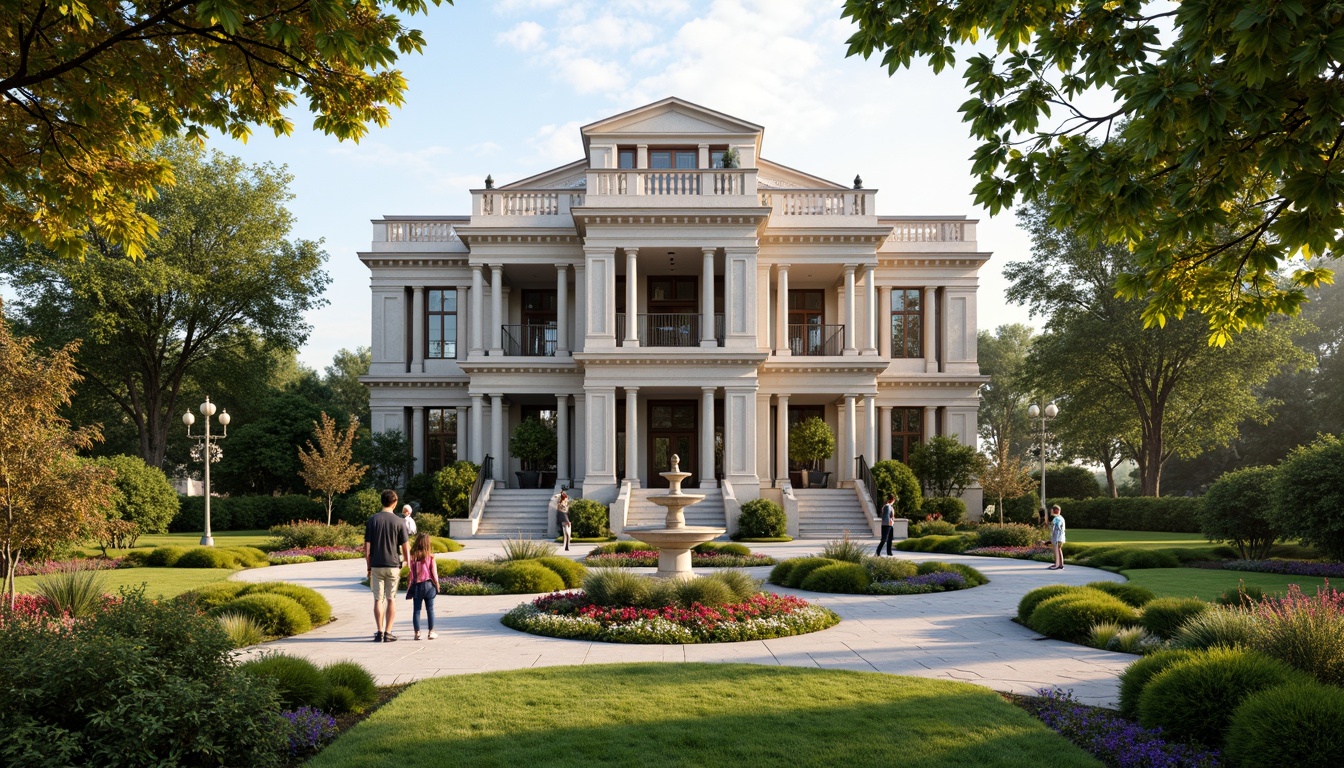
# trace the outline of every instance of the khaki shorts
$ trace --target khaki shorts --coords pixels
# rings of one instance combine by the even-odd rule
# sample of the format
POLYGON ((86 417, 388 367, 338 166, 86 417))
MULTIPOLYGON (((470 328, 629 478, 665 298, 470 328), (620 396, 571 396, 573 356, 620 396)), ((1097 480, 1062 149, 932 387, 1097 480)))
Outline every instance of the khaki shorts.
POLYGON ((376 600, 390 600, 396 597, 397 590, 400 574, 400 568, 394 567, 376 567, 371 569, 370 576, 370 585, 376 600))

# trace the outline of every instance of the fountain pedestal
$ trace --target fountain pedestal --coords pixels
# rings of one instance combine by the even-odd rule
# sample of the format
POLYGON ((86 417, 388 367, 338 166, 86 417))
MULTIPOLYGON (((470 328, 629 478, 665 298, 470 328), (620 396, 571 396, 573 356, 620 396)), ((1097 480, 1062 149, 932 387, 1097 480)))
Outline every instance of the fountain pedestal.
POLYGON ((678 456, 674 454, 671 459, 671 471, 659 474, 669 481, 669 494, 648 497, 650 501, 667 509, 664 528, 631 528, 624 531, 636 539, 659 547, 659 562, 656 577, 683 579, 693 578, 691 549, 700 544, 723 535, 727 530, 705 526, 685 526, 684 509, 703 500, 704 495, 682 493, 681 484, 691 473, 680 472, 678 456))

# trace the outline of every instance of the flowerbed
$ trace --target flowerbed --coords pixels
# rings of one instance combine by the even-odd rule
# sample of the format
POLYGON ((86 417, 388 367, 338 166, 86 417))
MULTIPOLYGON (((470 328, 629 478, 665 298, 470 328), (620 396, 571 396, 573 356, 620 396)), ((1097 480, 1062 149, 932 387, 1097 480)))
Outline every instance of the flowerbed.
POLYGON ((500 619, 504 625, 520 631, 553 637, 623 643, 661 644, 732 642, 766 639, 815 632, 835 625, 840 620, 838 615, 828 609, 811 604, 799 598, 771 593, 758 593, 743 602, 708 608, 697 603, 688 608, 669 606, 660 608, 604 607, 593 604, 582 591, 544 596, 518 606, 500 619))
POLYGON ((1221 563, 1222 569, 1227 570, 1318 577, 1344 577, 1344 563, 1337 563, 1291 560, 1236 560, 1221 563))
POLYGON ((291 757, 297 757, 313 753, 335 738, 339 734, 336 719, 327 713, 310 706, 304 706, 294 710, 281 711, 281 717, 287 721, 290 727, 288 738, 288 750, 291 757))
POLYGON ((1073 700, 1071 693, 1041 689, 1038 698, 1019 698, 1017 703, 1072 743, 1089 752, 1110 768, 1216 768, 1222 764, 1218 751, 1205 751, 1182 744, 1169 742, 1162 738, 1161 729, 1146 729, 1108 710, 1086 706, 1073 700))
MULTIPOLYGON (((584 564, 593 567, 658 567, 658 550, 636 550, 636 551, 593 554, 584 558, 584 564)), ((738 555, 692 552, 692 567, 705 567, 734 568, 775 565, 775 559, 763 554, 738 555)))
POLYGON ((875 582, 869 585, 868 591, 872 594, 889 595, 923 594, 964 589, 969 587, 965 577, 959 573, 949 572, 936 572, 897 580, 875 582))
POLYGON ((15 577, 47 575, 52 573, 61 572, 96 570, 112 570, 122 566, 122 559, 86 558, 76 558, 71 560, 55 561, 50 560, 34 563, 22 561, 15 567, 15 577))
POLYGON ((439 594, 458 596, 478 596, 504 594, 505 590, 502 586, 470 576, 454 576, 439 579, 439 594))
POLYGON ((323 561, 353 559, 363 557, 360 548, 337 546, 311 546, 278 551, 270 553, 268 557, 272 564, 286 564, 296 562, 323 561), (305 558, 311 558, 311 560, 297 560, 292 558, 305 558))
POLYGON ((1037 557, 1050 554, 1050 548, 1042 546, 989 546, 987 547, 979 547, 966 550, 963 554, 979 556, 1028 559, 1033 559, 1037 557))

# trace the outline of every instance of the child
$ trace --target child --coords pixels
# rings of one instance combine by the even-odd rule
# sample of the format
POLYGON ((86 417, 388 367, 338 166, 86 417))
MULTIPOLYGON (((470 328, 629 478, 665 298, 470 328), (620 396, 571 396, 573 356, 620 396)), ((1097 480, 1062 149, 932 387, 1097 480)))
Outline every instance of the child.
POLYGON ((414 640, 421 640, 420 621, 421 603, 425 605, 428 627, 428 639, 432 640, 438 638, 434 628, 434 602, 438 592, 438 580, 437 569, 432 549, 431 539, 428 533, 422 532, 417 534, 410 552, 408 597, 413 598, 413 618, 414 640))

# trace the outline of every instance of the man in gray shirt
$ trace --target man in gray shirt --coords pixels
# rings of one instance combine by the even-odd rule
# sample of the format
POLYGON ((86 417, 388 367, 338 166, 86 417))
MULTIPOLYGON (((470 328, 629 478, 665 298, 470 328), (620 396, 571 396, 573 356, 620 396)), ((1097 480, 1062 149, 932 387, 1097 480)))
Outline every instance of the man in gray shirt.
POLYGON ((381 492, 382 510, 370 517, 366 524, 365 536, 362 548, 370 585, 374 595, 374 612, 376 629, 373 642, 392 642, 398 640, 391 632, 395 611, 395 599, 402 561, 409 563, 409 538, 404 520, 394 512, 399 496, 391 489, 381 492))
POLYGON ((894 507, 895 495, 888 494, 880 512, 881 524, 881 537, 874 556, 880 556, 884 543, 889 557, 893 555, 894 523, 894 507))

